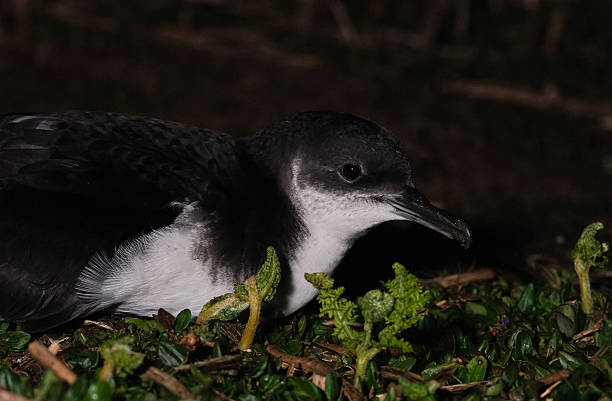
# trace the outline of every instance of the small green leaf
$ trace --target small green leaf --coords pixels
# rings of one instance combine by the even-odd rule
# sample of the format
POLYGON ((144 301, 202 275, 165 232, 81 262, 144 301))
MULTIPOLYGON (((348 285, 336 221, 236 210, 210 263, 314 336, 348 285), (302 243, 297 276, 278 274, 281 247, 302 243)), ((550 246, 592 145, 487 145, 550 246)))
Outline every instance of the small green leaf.
POLYGON ((507 384, 510 386, 513 386, 515 382, 519 377, 519 370, 517 366, 513 363, 510 363, 504 370, 502 374, 502 380, 507 384))
POLYGON ((504 383, 501 382, 494 384, 487 388, 485 394, 487 396, 497 396, 502 393, 503 388, 503 384, 504 383))
POLYGON ((325 378, 325 393, 328 401, 336 401, 340 400, 342 395, 340 381, 337 375, 332 372, 328 372, 325 378))
POLYGON ((267 371, 268 365, 268 359, 266 356, 262 356, 264 357, 258 358, 257 362, 254 367, 250 370, 249 376, 255 379, 259 378, 261 376, 267 371))
POLYGON ((484 380, 486 373, 488 365, 487 359, 483 356, 479 355, 471 359, 466 366, 468 373, 468 378, 469 382, 476 382, 484 380))
POLYGON ((575 323, 576 315, 575 310, 572 306, 568 304, 564 304, 559 307, 554 313, 556 323, 559 330, 562 334, 569 338, 571 338, 576 332, 576 321, 575 323))
POLYGON ((271 374, 266 374, 259 379, 258 384, 258 389, 262 394, 263 398, 267 400, 268 399, 274 398, 275 395, 280 395, 286 388, 287 384, 282 376, 271 374))
POLYGON ((315 386, 312 382, 300 377, 291 376, 293 377, 287 377, 287 382, 291 388, 291 392, 300 400, 309 401, 322 401, 324 395, 319 388, 315 386))
POLYGON ((429 378, 434 376, 443 371, 448 370, 451 374, 455 372, 460 365, 456 362, 453 361, 448 363, 438 364, 425 369, 421 372, 421 376, 425 379, 429 379, 429 378))
POLYGON ((368 388, 374 388, 377 393, 383 390, 377 380, 378 367, 374 361, 369 361, 366 371, 365 378, 365 382, 368 388))
POLYGON ((299 355, 302 349, 302 343, 301 341, 296 339, 292 339, 285 344, 281 347, 284 351, 291 355, 299 355))
MULTIPOLYGON (((145 321, 147 326, 152 330, 162 333, 166 330, 165 329, 158 321, 154 319, 150 319, 145 321)), ((150 330, 144 330, 147 332, 150 330)))
POLYGON ((39 399, 47 401, 55 401, 60 399, 63 390, 63 386, 59 379, 56 375, 52 370, 47 370, 43 375, 40 382, 39 399))
POLYGON ((81 332, 78 332, 74 334, 74 340, 82 345, 86 345, 88 340, 87 336, 81 332))
POLYGON ((553 330, 553 332, 548 342, 548 347, 549 347, 547 356, 551 356, 554 355, 557 349, 558 349, 562 342, 561 334, 560 334, 559 330, 553 330))
POLYGON ((61 401, 81 401, 85 398, 88 388, 88 384, 86 380, 82 377, 78 377, 76 381, 72 384, 64 394, 61 401))
POLYGON ((110 401, 112 396, 112 390, 111 386, 109 382, 103 381, 96 381, 91 383, 87 390, 84 401, 110 401))
POLYGON ((0 367, 0 388, 4 388, 19 395, 23 395, 21 384, 18 376, 13 373, 10 369, 5 367, 0 367))
POLYGON ((179 332, 183 330, 188 327, 188 326, 191 321, 191 311, 188 309, 183 309, 177 316, 175 321, 174 330, 175 332, 179 332))
POLYGON ((585 363, 585 362, 573 355, 567 352, 563 351, 559 351, 558 355, 561 366, 571 372, 572 372, 585 363))
POLYGON ((420 401, 435 401, 435 399, 425 384, 421 383, 410 382, 403 377, 400 377, 398 382, 402 390, 403 395, 409 398, 409 400, 420 401))
POLYGON ((100 354, 97 352, 86 350, 80 350, 76 352, 70 352, 67 359, 66 363, 73 369, 78 367, 84 370, 88 370, 96 367, 99 361, 100 354))
POLYGON ((186 362, 188 357, 188 353, 186 349, 180 345, 172 342, 164 341, 160 341, 158 349, 158 355, 160 359, 163 364, 169 367, 177 366, 186 362))
POLYGON ((465 397, 464 397, 462 401, 479 401, 481 400, 480 396, 476 393, 470 393, 465 397))
POLYGON ((525 330, 519 330, 515 332, 511 338, 511 343, 512 355, 515 360, 520 360, 524 359, 525 353, 532 348, 533 345, 531 337, 525 330))
POLYGON ((405 355, 402 355, 398 357, 393 357, 389 360, 388 365, 391 366, 397 367, 409 371, 414 366, 416 362, 416 358, 405 355))
POLYGON ((479 303, 471 302, 467 302, 464 307, 467 314, 475 315, 480 316, 487 316, 487 310, 485 306, 479 303))
POLYGON ((219 342, 215 342, 213 346, 212 355, 213 358, 217 358, 222 356, 222 352, 220 347, 219 342))
POLYGON ((536 301, 535 294, 535 288, 533 283, 529 283, 524 289, 518 301, 517 306, 521 312, 525 312, 534 308, 535 302, 536 301))
POLYGON ((5 338, 10 351, 15 352, 22 351, 27 346, 30 341, 31 337, 28 333, 21 331, 15 331, 8 334, 5 338))
POLYGON ((267 257, 257 274, 256 284, 259 297, 262 301, 268 301, 272 300, 276 292, 276 289, 280 281, 281 275, 280 263, 276 252, 273 247, 267 247, 267 257))
MULTIPOLYGON (((150 331, 150 327, 147 322, 141 319, 132 317, 127 317, 123 319, 125 323, 130 324, 135 326, 139 329, 145 332, 149 332, 150 331)), ((159 322, 155 321, 156 322, 159 324, 159 322)))
POLYGON ((298 320, 296 330, 296 336, 298 339, 302 339, 306 330, 308 322, 306 318, 306 316, 302 315, 300 319, 298 320))

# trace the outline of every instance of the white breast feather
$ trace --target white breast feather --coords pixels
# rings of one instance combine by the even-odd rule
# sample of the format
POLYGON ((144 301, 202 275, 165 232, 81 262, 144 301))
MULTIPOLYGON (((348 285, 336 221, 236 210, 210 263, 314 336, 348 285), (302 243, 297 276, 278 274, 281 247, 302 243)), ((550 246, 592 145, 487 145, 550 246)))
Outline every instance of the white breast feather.
POLYGON ((210 261, 196 258, 193 251, 195 242, 201 240, 203 227, 198 224, 188 224, 187 214, 193 210, 193 205, 188 205, 173 225, 140 237, 133 241, 119 247, 111 260, 101 253, 96 256, 82 273, 77 284, 78 296, 98 310, 118 303, 117 311, 147 316, 157 312, 160 307, 175 315, 185 308, 189 308, 194 316, 198 314, 204 304, 213 297, 233 291, 233 283, 230 278, 217 276, 215 283, 211 278, 211 271, 214 267, 210 261))

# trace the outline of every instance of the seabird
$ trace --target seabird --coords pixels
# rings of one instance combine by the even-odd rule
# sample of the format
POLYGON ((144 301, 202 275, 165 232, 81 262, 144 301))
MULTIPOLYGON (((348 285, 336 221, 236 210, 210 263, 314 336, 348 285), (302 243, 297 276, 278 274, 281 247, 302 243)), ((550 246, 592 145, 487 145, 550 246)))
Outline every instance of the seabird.
POLYGON ((466 224, 431 205, 415 188, 408 156, 389 132, 375 123, 352 115, 323 111, 306 112, 277 123, 252 136, 237 138, 216 131, 156 119, 101 112, 71 112, 0 116, 0 320, 15 322, 30 330, 40 331, 100 310, 110 309, 120 313, 150 316, 161 307, 175 314, 188 307, 195 316, 207 300, 233 290, 234 284, 254 274, 264 260, 267 246, 274 246, 281 259, 283 276, 277 306, 284 315, 294 312, 314 297, 317 292, 303 278, 304 272, 332 272, 354 241, 373 227, 390 220, 414 221, 469 246, 471 235, 466 224))

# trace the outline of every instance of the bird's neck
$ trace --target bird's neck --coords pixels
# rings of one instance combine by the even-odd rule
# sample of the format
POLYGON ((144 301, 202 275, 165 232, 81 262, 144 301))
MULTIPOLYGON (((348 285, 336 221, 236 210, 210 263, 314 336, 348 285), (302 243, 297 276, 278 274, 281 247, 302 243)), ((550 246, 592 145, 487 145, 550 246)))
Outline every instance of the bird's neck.
POLYGON ((283 314, 289 314, 303 306, 316 296, 317 292, 312 285, 305 280, 304 273, 324 272, 329 274, 333 272, 347 251, 355 241, 356 237, 339 235, 322 222, 304 222, 306 228, 303 233, 288 261, 290 267, 284 290, 292 295, 283 301, 283 314))

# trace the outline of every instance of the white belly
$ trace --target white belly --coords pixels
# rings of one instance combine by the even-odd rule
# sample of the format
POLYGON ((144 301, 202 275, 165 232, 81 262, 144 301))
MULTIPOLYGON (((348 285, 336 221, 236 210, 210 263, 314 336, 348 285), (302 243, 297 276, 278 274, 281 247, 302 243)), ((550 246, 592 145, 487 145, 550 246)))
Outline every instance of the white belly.
POLYGON ((188 307, 193 315, 197 315, 205 303, 212 298, 233 291, 233 279, 228 275, 210 273, 215 269, 215 273, 224 270, 219 267, 213 266, 211 260, 197 258, 193 246, 202 239, 204 228, 199 224, 186 224, 185 214, 192 210, 188 205, 175 223, 168 227, 140 237, 119 247, 114 256, 110 259, 102 254, 96 255, 81 275, 77 284, 78 295, 85 302, 89 303, 95 311, 116 304, 118 312, 149 316, 161 308, 175 314, 188 307))

